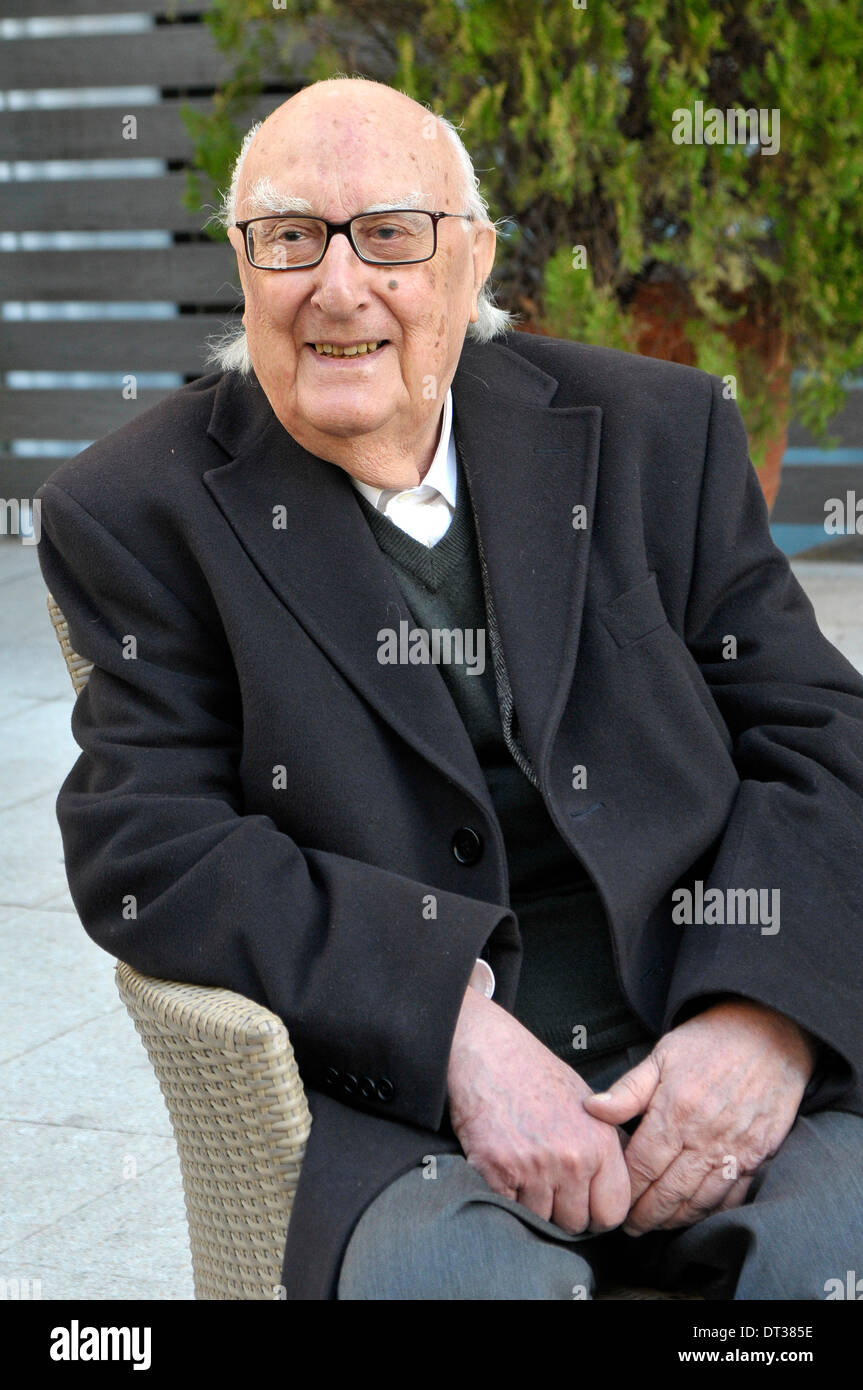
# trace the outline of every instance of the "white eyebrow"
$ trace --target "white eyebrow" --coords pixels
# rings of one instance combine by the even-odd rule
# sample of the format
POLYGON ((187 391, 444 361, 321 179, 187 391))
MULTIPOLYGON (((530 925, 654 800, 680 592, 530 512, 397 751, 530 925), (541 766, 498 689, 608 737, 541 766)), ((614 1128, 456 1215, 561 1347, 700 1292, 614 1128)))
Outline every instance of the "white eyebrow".
POLYGON ((424 200, 424 196, 420 190, 404 196, 400 199, 371 205, 363 209, 363 213, 372 213, 385 212, 405 208, 419 208, 424 200))
POLYGON ((281 192, 268 176, 263 176, 256 181, 244 200, 248 217, 283 212, 312 213, 313 209, 307 200, 281 192))
MULTIPOLYGON (((263 176, 257 180, 244 199, 247 217, 288 212, 315 214, 311 204, 305 199, 280 191, 269 176, 263 176)), ((421 190, 416 190, 408 194, 363 208, 361 213, 372 213, 385 212, 403 208, 417 208, 421 206, 424 196, 421 190)))

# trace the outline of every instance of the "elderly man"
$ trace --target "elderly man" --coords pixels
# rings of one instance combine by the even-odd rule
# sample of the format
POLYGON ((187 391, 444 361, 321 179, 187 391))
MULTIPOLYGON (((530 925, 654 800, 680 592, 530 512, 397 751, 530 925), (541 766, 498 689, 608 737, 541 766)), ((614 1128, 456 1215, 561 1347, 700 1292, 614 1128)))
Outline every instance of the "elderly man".
POLYGON ((244 334, 219 349, 220 372, 196 382, 59 468, 42 490, 42 572, 68 617, 73 645, 96 665, 72 719, 82 753, 57 799, 71 890, 85 928, 103 947, 151 975, 230 987, 267 1004, 286 1020, 314 1113, 312 1135, 287 1239, 283 1279, 290 1299, 590 1298, 598 1278, 662 1281, 722 1298, 821 1298, 860 1261, 863 1110, 859 1000, 863 681, 819 632, 810 605, 771 540, 739 413, 716 377, 627 354, 509 332, 487 289, 496 236, 455 130, 400 93, 367 80, 339 79, 307 87, 249 134, 239 159, 226 217, 245 296, 244 334))

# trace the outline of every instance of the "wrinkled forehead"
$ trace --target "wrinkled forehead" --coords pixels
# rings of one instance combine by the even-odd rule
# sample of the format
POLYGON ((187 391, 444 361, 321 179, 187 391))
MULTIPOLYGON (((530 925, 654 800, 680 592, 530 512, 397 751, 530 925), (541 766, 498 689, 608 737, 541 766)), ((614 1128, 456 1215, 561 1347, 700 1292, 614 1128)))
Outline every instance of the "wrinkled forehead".
POLYGON ((276 113, 280 118, 264 124, 249 150, 239 191, 244 216, 269 209, 281 194, 283 206, 298 212, 304 202, 312 212, 345 215, 380 207, 409 206, 437 209, 455 208, 461 192, 457 157, 444 127, 428 112, 411 101, 387 110, 366 111, 330 100, 320 109, 299 106, 276 113))

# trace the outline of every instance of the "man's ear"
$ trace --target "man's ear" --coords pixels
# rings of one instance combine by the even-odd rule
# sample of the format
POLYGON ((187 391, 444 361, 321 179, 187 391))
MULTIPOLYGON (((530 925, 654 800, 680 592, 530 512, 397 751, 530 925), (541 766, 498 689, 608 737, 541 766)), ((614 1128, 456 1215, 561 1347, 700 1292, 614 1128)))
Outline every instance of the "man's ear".
POLYGON ((245 258, 245 251, 243 234, 236 226, 230 226, 227 230, 227 237, 235 252, 238 261, 238 265, 242 268, 245 258))
POLYGON ((242 318, 242 324, 246 327, 246 316, 248 305, 248 288, 246 280, 249 269, 246 256, 244 234, 234 226, 229 226, 227 230, 228 239, 236 254, 238 271, 244 302, 242 318))
POLYGON ((227 229, 227 237, 236 254, 238 271, 241 287, 245 297, 247 293, 247 286, 246 279, 249 269, 246 257, 244 238, 243 233, 237 228, 232 226, 227 229))
POLYGON ((470 322, 475 322, 478 316, 477 298, 491 271, 494 262, 496 246, 496 233, 493 225, 480 225, 475 231, 472 255, 474 278, 474 293, 470 318, 470 322))

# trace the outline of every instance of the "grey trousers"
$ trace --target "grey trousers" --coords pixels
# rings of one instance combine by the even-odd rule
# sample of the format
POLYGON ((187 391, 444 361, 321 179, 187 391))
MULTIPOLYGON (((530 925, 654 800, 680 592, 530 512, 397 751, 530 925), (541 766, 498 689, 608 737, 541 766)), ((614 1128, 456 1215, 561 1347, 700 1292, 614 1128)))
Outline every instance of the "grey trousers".
MULTIPOLYGON (((751 1300, 824 1300, 863 1276, 863 1116, 826 1110, 797 1120, 778 1153, 759 1170, 742 1207, 708 1216, 689 1227, 632 1238, 618 1231, 597 1235, 571 1235, 492 1190, 460 1154, 435 1154, 391 1183, 366 1209, 351 1237, 342 1263, 337 1296, 341 1300, 582 1300, 594 1297, 598 1280, 703 1294, 705 1298, 751 1300)), ((598 1065, 578 1068, 595 1090, 603 1089, 649 1051, 639 1046, 598 1065)))

